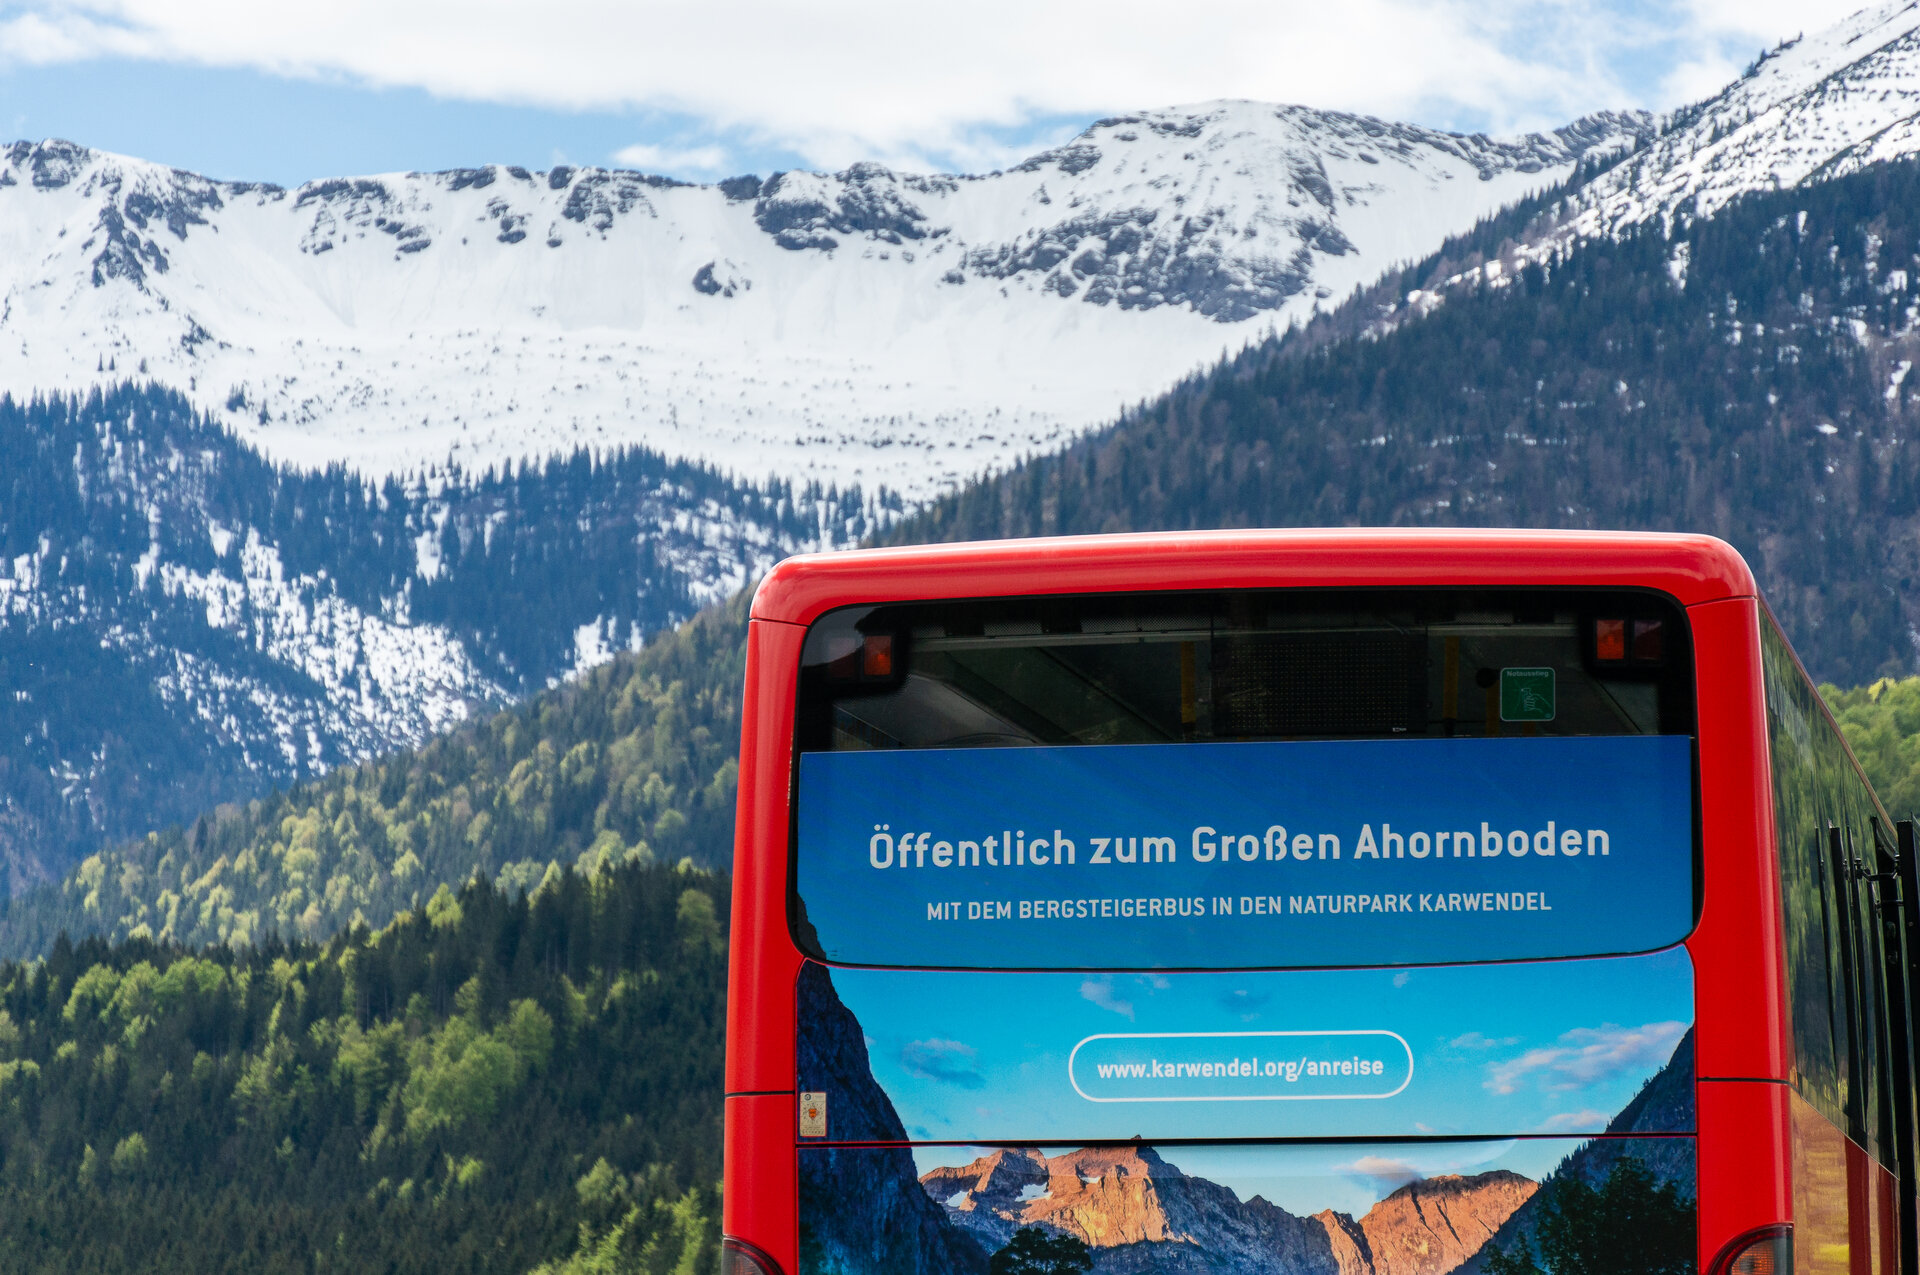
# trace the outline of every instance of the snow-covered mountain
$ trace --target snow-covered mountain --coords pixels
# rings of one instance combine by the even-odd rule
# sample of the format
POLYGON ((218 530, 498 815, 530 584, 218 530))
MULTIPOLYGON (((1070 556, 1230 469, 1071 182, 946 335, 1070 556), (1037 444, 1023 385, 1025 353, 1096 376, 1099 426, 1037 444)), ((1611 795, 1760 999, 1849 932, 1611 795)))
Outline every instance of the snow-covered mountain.
POLYGON ((166 389, 122 387, 85 399, 0 400, 0 801, 0 896, 60 872, 93 847, 352 760, 426 742, 469 716, 602 660, 737 589, 797 547, 844 544, 884 523, 888 511, 784 484, 753 487, 644 452, 566 458, 504 476, 446 473, 376 485, 339 471, 298 475, 273 466, 166 389))
POLYGON ((1644 150, 1590 182, 1573 203, 1578 211, 1569 228, 1580 235, 1605 234, 1661 216, 1708 216, 1743 192, 1783 188, 1851 173, 1871 163, 1920 154, 1920 6, 1909 0, 1884 0, 1837 24, 1773 50, 1717 96, 1677 114, 1659 138, 1644 150))
POLYGON ((1066 145, 989 176, 919 176, 864 163, 837 174, 792 172, 696 186, 619 170, 497 168, 318 181, 293 189, 219 181, 62 142, 18 143, 0 154, 0 383, 13 391, 76 389, 137 374, 178 389, 273 458, 308 468, 338 461, 375 476, 453 461, 473 471, 506 458, 633 442, 734 470, 928 494, 1021 455, 1048 449, 1250 340, 1307 315, 1526 193, 1564 177, 1581 156, 1627 149, 1652 127, 1644 114, 1598 115, 1552 133, 1500 141, 1291 106, 1223 102, 1105 120, 1066 145))

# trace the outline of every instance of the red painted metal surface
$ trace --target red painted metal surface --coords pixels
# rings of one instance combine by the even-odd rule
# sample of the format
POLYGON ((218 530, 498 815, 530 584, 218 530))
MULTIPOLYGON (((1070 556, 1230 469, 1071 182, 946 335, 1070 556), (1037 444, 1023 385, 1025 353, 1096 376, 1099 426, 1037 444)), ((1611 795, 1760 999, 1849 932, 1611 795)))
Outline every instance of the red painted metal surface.
POLYGON ((1765 1224, 1791 1221, 1790 1136, 1786 1102, 1791 1030, 1786 1013, 1786 974, 1760 649, 1758 600, 1750 596, 1692 605, 1687 612, 1694 642, 1704 878, 1700 921, 1687 944, 1695 969, 1699 1238, 1702 1267, 1734 1237, 1765 1224))
POLYGON ((1701 923, 1688 942, 1697 976, 1701 1262, 1741 1232, 1793 1218, 1784 972, 1759 650, 1757 589, 1745 562, 1725 543, 1704 536, 1589 533, 1359 530, 1232 532, 1069 538, 866 551, 790 558, 767 576, 753 602, 741 755, 729 1004, 725 1229, 770 1253, 790 1275, 798 1270, 793 983, 802 958, 789 937, 786 908, 793 725, 803 627, 833 607, 898 601, 1079 593, 1277 587, 1635 587, 1664 591, 1690 609, 1698 687, 1705 886, 1701 923))
POLYGON ((1433 531, 1383 529, 1172 533, 1003 541, 791 557, 768 574, 754 598, 753 617, 804 625, 832 607, 857 603, 1054 594, 1259 587, 1577 585, 1592 587, 1642 587, 1663 590, 1685 605, 1756 594, 1753 576, 1735 550, 1713 537, 1595 532, 1433 531))

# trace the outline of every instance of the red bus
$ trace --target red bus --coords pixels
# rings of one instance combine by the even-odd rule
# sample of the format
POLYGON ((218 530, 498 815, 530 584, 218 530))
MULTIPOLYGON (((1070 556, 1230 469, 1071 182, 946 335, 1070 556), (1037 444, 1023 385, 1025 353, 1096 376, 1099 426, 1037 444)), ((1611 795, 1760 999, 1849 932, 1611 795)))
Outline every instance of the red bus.
POLYGON ((1547 532, 1261 531, 1033 540, 794 557, 769 573, 752 605, 740 763, 727 1064, 723 1270, 738 1275, 1219 1271, 1391 1275, 1709 1271, 1914 1272, 1913 834, 1881 808, 1734 550, 1707 536, 1547 532))

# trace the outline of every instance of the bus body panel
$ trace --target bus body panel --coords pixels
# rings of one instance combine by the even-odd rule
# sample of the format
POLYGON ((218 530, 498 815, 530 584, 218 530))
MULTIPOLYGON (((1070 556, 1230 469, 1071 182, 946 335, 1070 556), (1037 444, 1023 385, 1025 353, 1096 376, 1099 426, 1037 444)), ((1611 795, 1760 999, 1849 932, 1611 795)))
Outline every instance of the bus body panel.
POLYGON ((1697 1084, 1698 1122, 1697 1136, 1700 1252, 1701 1269, 1734 1238, 1765 1223, 1786 1221, 1794 1216, 1796 1177, 1790 1170, 1789 1150, 1794 1144, 1792 1101, 1798 1101, 1785 1084, 1758 1081, 1702 1080, 1697 1084))
POLYGON ((1053 594, 1296 587, 1517 587, 1540 586, 1651 588, 1668 593, 1685 606, 1758 593, 1751 572, 1734 549, 1713 537, 1596 532, 1550 533, 1517 531, 1318 530, 1174 533, 1005 541, 797 556, 783 561, 766 576, 753 599, 752 616, 805 626, 837 605, 1053 594))
POLYGON ((798 1272, 798 1180, 793 1096, 789 1094, 729 1095, 725 1100, 724 1162, 726 1166, 726 1189, 723 1196, 723 1232, 744 1240, 774 1258, 788 1275, 798 1272))
POLYGON ((790 937, 786 917, 786 851, 789 819, 787 774, 791 771, 795 678, 804 630, 790 625, 753 620, 749 626, 742 720, 730 958, 724 1120, 726 1183, 722 1229, 771 1255, 789 1275, 798 1270, 795 1064, 793 986, 802 960, 790 937))
POLYGON ((786 874, 795 682, 804 630, 790 625, 753 620, 749 626, 745 693, 743 698, 732 918, 725 1092, 734 1094, 793 1090, 795 1065, 792 989, 801 959, 789 936, 786 907, 786 874))
POLYGON ((1702 837, 1705 881, 1699 925, 1687 942, 1696 966, 1697 1075, 1701 1078, 1786 1081, 1790 1048, 1786 1015, 1784 942, 1778 920, 1757 924, 1756 918, 1778 918, 1780 911, 1759 642, 1757 604, 1750 598, 1689 607, 1696 650, 1712 650, 1715 658, 1696 661, 1702 837))
POLYGON ((1790 1221, 1786 1093, 1790 1047, 1786 1014, 1784 943, 1778 919, 1780 908, 1756 599, 1740 598, 1695 605, 1687 609, 1696 652, 1713 651, 1714 659, 1695 659, 1704 879, 1700 922, 1686 944, 1694 957, 1698 1123, 1699 1250, 1702 1269, 1734 1237, 1764 1224, 1790 1221))
MULTIPOLYGON (((796 688, 805 626, 835 607, 900 601, 1166 590, 1307 587, 1657 588, 1687 607, 1696 650, 1713 649, 1715 659, 1696 661, 1704 878, 1701 923, 1686 942, 1697 972, 1699 1243, 1702 1266, 1734 1236, 1767 1223, 1794 1220, 1803 1238, 1798 1269, 1840 1270, 1808 1262, 1837 1217, 1839 1245, 1848 1246, 1847 1139, 1788 1089, 1789 1030, 1759 650, 1757 589, 1745 562, 1725 543, 1705 536, 1505 532, 1314 531, 1201 533, 1032 540, 807 556, 785 560, 762 583, 752 605, 741 751, 727 1069, 725 1230, 765 1250, 790 1275, 799 1271, 794 986, 803 959, 788 933, 787 903, 796 688)), ((1869 1179, 1866 1162, 1853 1175, 1858 1197, 1869 1179)), ((1870 1226, 1864 1208, 1852 1225, 1870 1226)), ((1861 1256, 1881 1246, 1855 1244, 1861 1256)))
POLYGON ((1798 1275, 1854 1275, 1850 1226, 1850 1161, 1860 1154, 1845 1136, 1798 1094, 1790 1092, 1792 1197, 1795 1232, 1795 1268, 1798 1275))

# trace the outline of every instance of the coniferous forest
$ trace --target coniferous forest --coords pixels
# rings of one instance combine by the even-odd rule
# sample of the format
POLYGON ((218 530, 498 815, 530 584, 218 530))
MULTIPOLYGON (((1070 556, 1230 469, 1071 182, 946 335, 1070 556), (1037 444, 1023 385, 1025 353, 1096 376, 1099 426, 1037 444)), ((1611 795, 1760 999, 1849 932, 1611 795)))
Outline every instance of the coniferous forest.
POLYGON ((477 882, 456 894, 444 888, 376 934, 356 925, 326 942, 190 949, 148 941, 57 943, 44 960, 0 966, 0 1215, 6 1216, 6 1269, 19 1272, 564 1271, 712 1272, 717 1241, 726 884, 710 874, 624 864, 590 878, 563 870, 528 896, 477 882))

